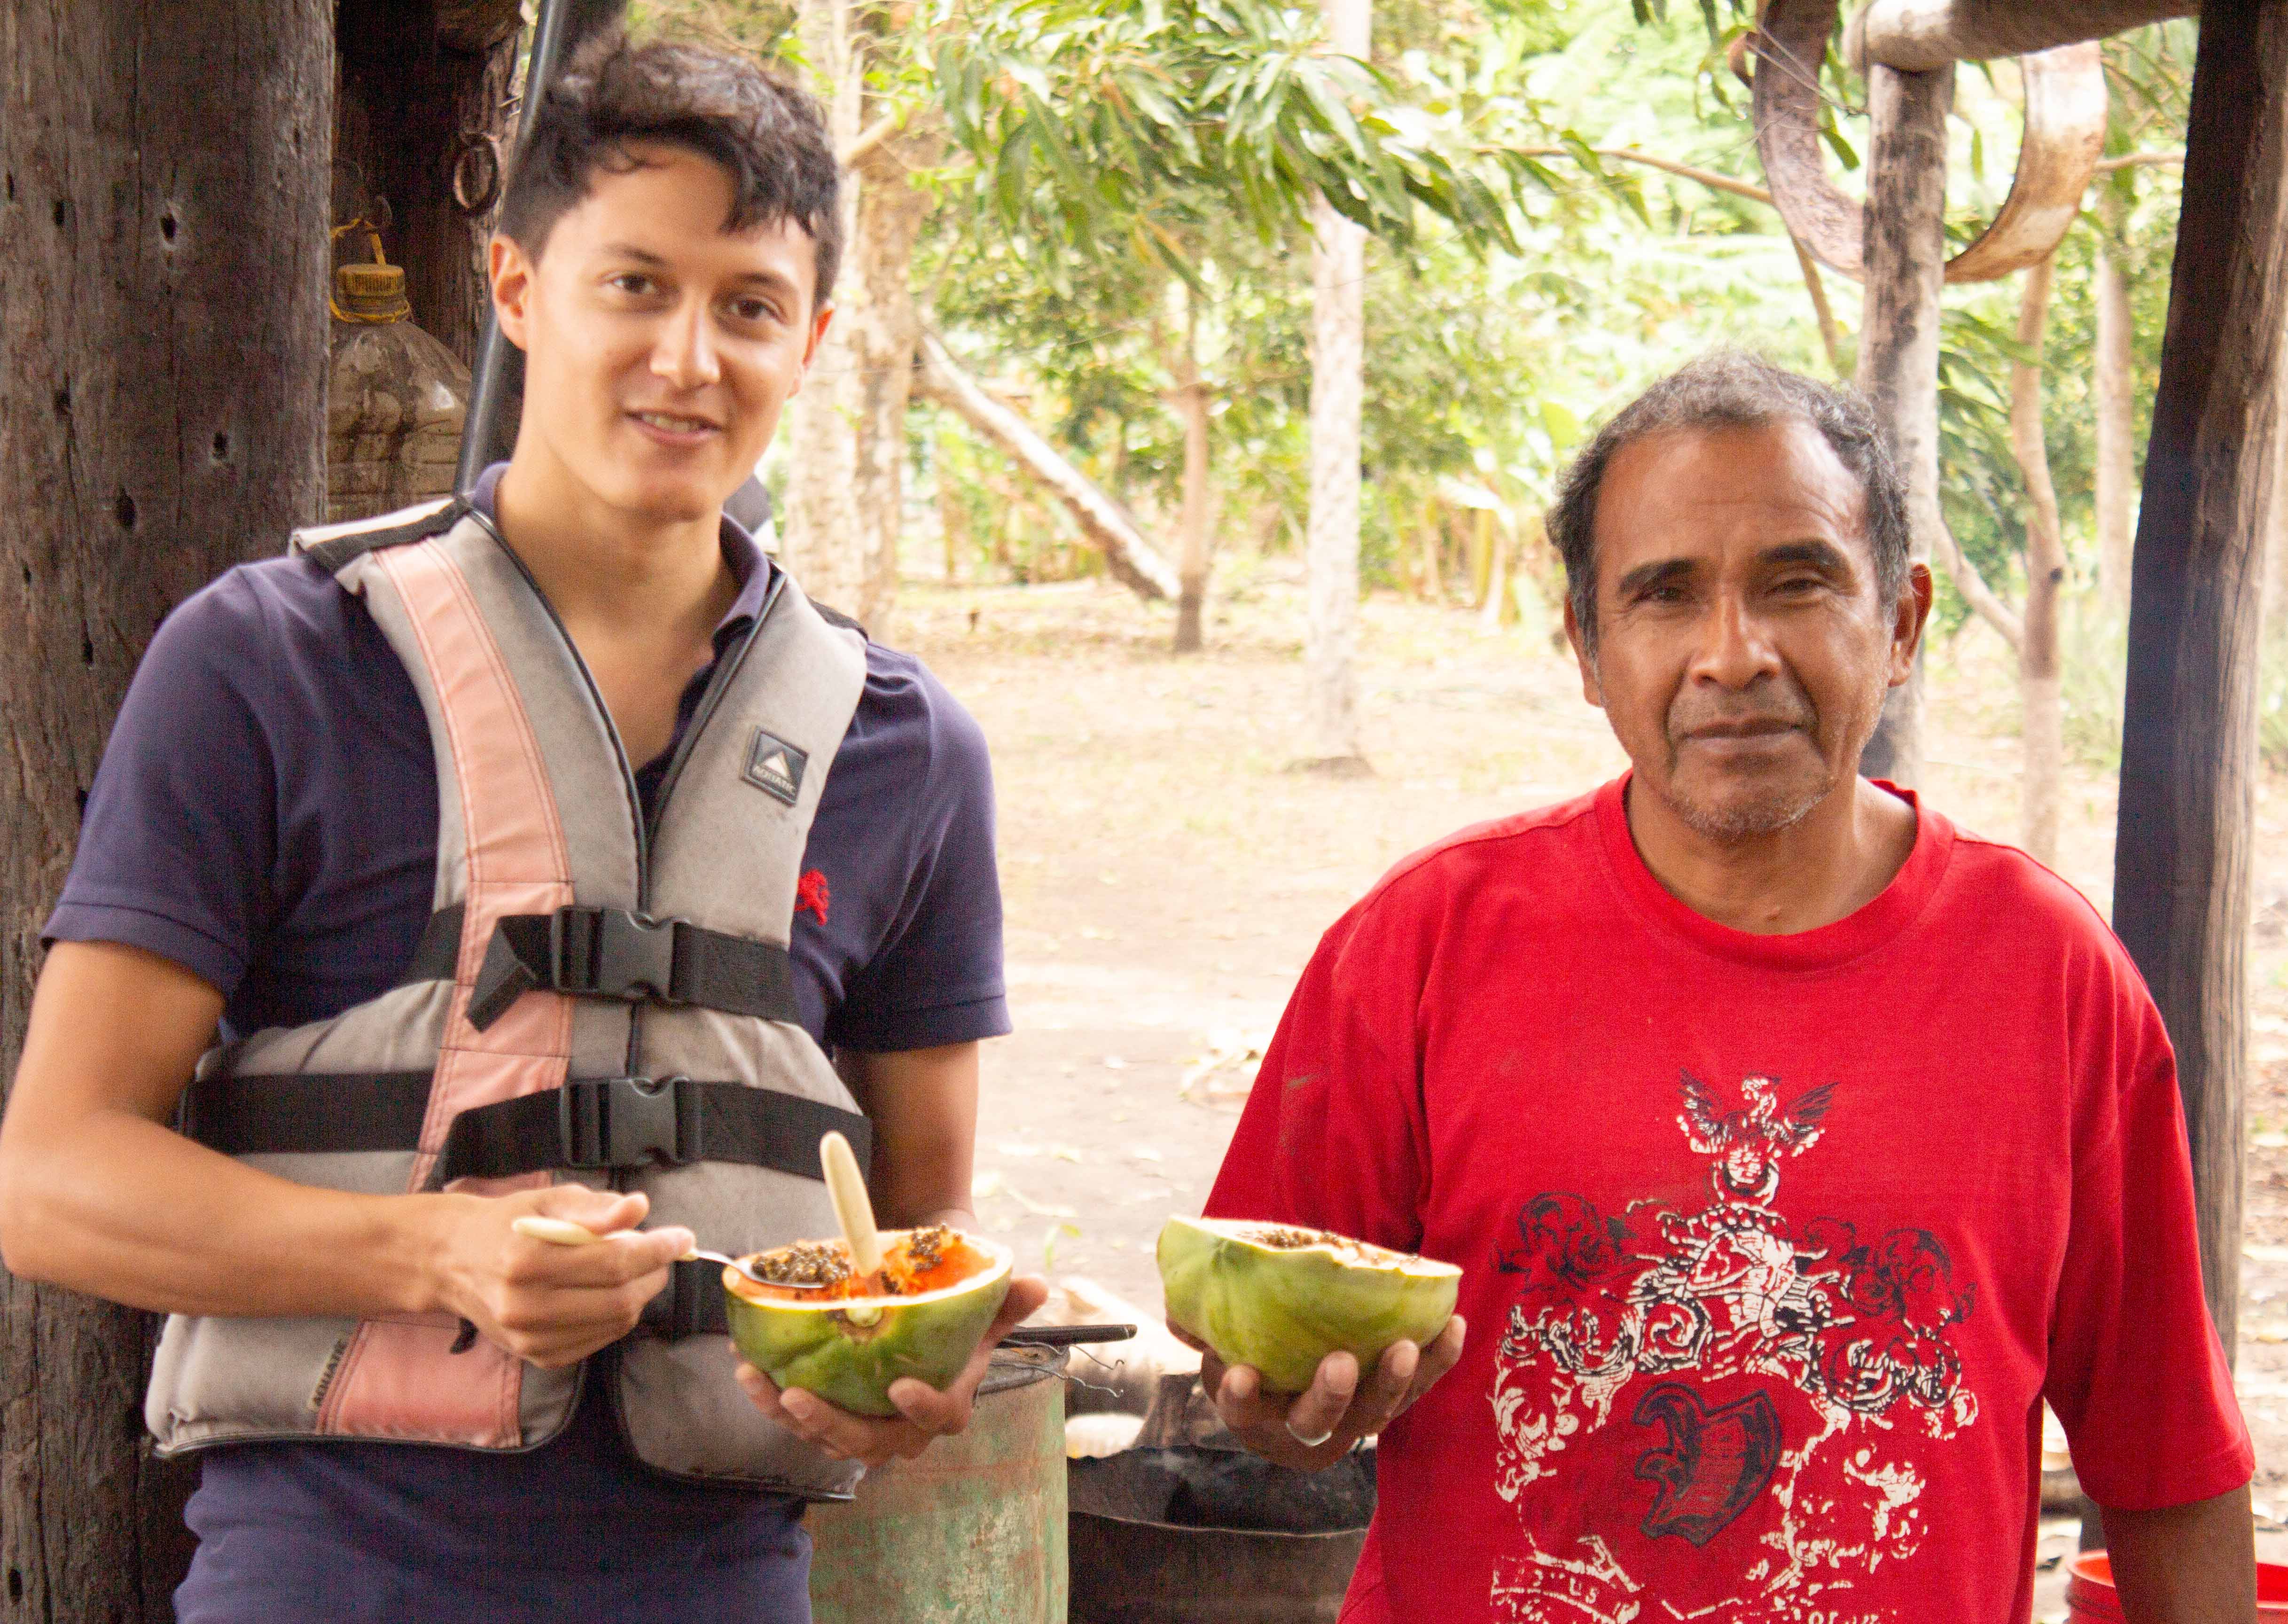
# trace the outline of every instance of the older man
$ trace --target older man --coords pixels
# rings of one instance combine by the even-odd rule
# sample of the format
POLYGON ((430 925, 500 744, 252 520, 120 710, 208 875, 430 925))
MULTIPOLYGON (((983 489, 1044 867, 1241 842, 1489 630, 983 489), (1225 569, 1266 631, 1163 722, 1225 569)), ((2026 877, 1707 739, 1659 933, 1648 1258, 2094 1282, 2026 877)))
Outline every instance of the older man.
POLYGON ((1329 932, 1294 997, 1209 1205, 1211 1213, 1326 1227, 1461 1264, 1463 1314, 1426 1350, 1402 1344, 1365 1376, 1338 1353, 1303 1396, 1265 1393, 1255 1371, 1207 1365, 1227 1422, 1266 1456, 1309 1467, 1379 1431, 1381 1505, 1343 1616, 1351 1624, 1437 1620, 1985 1624, 2030 1616, 2042 1400, 2057 1409, 2107 1532, 2131 1620, 2244 1620, 2252 1610, 2249 1442, 2203 1302, 2185 1138, 2167 1036, 2132 963, 2086 903, 2039 865, 1856 771, 1887 689, 1906 680, 1932 596, 1928 571, 1909 561, 1902 491, 1876 423, 1856 398, 1739 355, 1716 355, 1661 382, 1609 424, 1570 471, 1552 526, 1569 569, 1567 625, 1585 687, 1632 758, 1628 775, 1576 801, 1466 831, 1402 863, 1329 932))

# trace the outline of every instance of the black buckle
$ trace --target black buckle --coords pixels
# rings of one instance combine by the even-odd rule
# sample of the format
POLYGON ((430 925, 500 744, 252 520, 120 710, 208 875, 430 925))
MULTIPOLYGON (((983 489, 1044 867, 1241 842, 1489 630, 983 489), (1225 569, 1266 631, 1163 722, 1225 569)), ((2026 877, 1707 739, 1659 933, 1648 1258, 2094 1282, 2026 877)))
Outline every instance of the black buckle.
POLYGON ((686 1134, 687 1122, 695 1128, 697 1095, 689 1078, 679 1075, 661 1079, 623 1078, 568 1080, 559 1092, 558 1111, 564 1166, 582 1170, 633 1168, 654 1159, 671 1166, 697 1158, 696 1132, 686 1134))
POLYGON ((676 928, 680 922, 620 910, 575 907, 561 908, 552 917, 551 950, 555 987, 562 992, 673 1002, 676 928))

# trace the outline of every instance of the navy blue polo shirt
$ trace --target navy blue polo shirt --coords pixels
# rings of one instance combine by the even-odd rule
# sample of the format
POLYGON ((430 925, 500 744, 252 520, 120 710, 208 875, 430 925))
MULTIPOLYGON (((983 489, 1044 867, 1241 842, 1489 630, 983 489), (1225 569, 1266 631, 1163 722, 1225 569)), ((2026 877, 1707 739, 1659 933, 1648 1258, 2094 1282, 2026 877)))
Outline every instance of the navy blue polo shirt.
MULTIPOLYGON (((158 631, 132 682, 91 792, 75 862, 46 936, 127 943, 179 963, 222 991, 228 1033, 322 1020, 387 989, 409 960, 431 908, 436 861, 438 787, 427 724, 412 681, 361 602, 307 560, 282 558, 235 568, 182 605, 158 631)), ((203 1544, 176 1605, 184 1622, 485 1619, 507 1624, 706 1619, 712 1624, 798 1624, 807 1619, 807 1544, 796 1503, 778 1496, 672 1482, 636 1463, 601 1401, 591 1395, 563 1437, 527 1454, 497 1455, 396 1445, 275 1444, 211 1449, 187 1518, 203 1544)), ((981 1039, 1007 1031, 989 765, 978 726, 916 658, 869 643, 864 691, 830 769, 806 849, 791 945, 801 1023, 822 1044, 883 1053, 981 1039)), ((714 638, 718 657, 752 620, 777 567, 727 520, 723 553, 742 589, 714 638)), ((692 716, 711 673, 702 670, 683 691, 678 734, 692 716)), ((647 807, 673 746, 637 775, 647 807)), ((489 506, 497 468, 476 493, 489 506)))

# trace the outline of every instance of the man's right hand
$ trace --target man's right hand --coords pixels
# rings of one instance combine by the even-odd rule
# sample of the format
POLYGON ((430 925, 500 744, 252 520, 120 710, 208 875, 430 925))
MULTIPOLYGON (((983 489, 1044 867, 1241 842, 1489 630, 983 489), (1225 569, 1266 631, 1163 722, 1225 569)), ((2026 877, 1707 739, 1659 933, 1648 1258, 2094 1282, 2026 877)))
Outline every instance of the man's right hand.
POLYGON ((631 1235, 648 1212, 647 1198, 640 1192, 616 1193, 565 1184, 501 1197, 447 1195, 440 1210, 437 1295, 445 1307, 474 1325, 482 1336, 519 1357, 547 1368, 574 1364, 625 1335, 636 1324, 645 1305, 668 1285, 670 1266, 695 1242, 691 1230, 676 1225, 631 1235), (528 1238, 512 1230, 512 1220, 529 1214, 568 1220, 613 1239, 595 1246, 568 1246, 528 1238))
POLYGON ((1345 1350, 1331 1353, 1321 1362, 1309 1389, 1300 1396, 1266 1390, 1259 1372, 1247 1365, 1227 1366, 1210 1349, 1172 1325, 1173 1334, 1202 1352, 1201 1387, 1212 1395, 1221 1421, 1249 1450, 1279 1465, 1303 1470, 1320 1470, 1342 1458, 1361 1438, 1377 1435, 1457 1364, 1463 1348, 1466 1323, 1457 1314, 1426 1347, 1402 1341, 1384 1350, 1375 1371, 1362 1383, 1356 1358, 1345 1350))

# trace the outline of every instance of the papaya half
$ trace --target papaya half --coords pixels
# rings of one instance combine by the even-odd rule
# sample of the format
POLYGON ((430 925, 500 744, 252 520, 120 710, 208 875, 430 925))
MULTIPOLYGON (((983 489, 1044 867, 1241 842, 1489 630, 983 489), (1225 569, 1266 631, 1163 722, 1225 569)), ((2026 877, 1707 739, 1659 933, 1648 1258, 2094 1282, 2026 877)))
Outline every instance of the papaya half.
POLYGON ((857 1278, 843 1241, 801 1241, 745 1260, 769 1283, 759 1283, 735 1269, 724 1270, 729 1332, 741 1355, 783 1388, 799 1388, 853 1413, 886 1418, 899 1414, 886 1390, 899 1378, 912 1377, 942 1390, 965 1366, 1008 1294, 1013 1259, 1006 1247, 942 1225, 883 1232, 884 1266, 873 1275, 857 1278))
POLYGON ((1323 1358, 1339 1349, 1353 1353, 1362 1373, 1371 1372, 1386 1349, 1399 1340, 1426 1343, 1439 1333, 1456 1309, 1461 1270, 1456 1266, 1396 1252, 1328 1231, 1272 1223, 1177 1217, 1170 1218, 1157 1239, 1157 1256, 1170 1324, 1210 1346, 1227 1365, 1251 1365, 1270 1390, 1297 1394, 1307 1389, 1323 1358))

